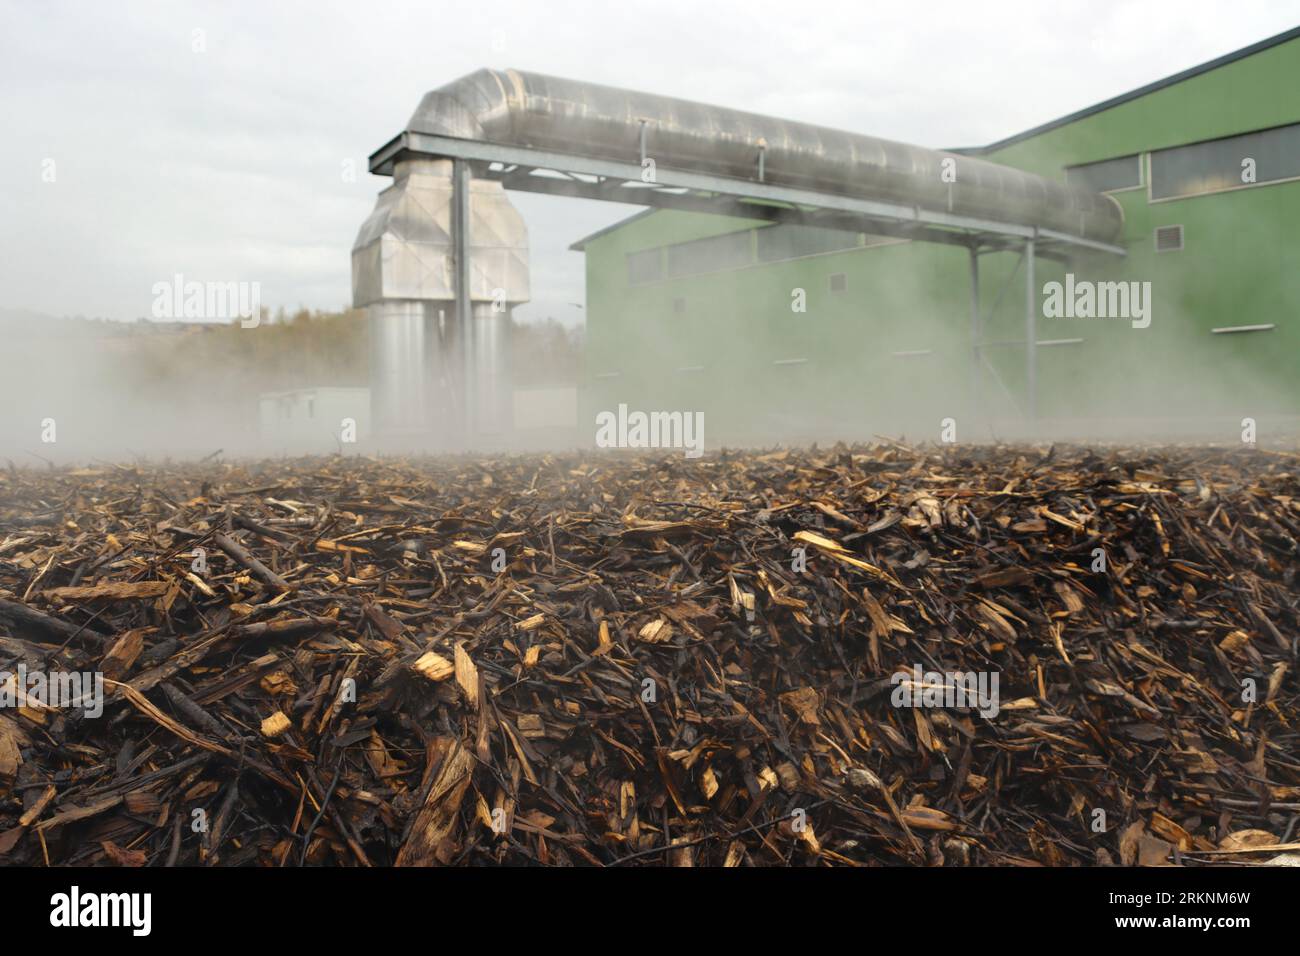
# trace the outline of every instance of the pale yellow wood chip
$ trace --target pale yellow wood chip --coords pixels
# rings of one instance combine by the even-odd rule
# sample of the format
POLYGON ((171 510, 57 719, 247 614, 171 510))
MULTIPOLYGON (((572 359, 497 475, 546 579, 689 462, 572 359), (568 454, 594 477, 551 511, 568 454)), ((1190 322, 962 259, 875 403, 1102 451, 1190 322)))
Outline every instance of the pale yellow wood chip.
POLYGON ((448 660, 433 652, 427 652, 415 661, 412 666, 415 671, 430 681, 438 682, 450 678, 455 672, 455 666, 448 660))
POLYGON ((478 709, 479 704, 478 689, 478 671, 469 655, 464 649, 462 643, 455 646, 455 657, 454 668, 457 682, 465 693, 469 703, 474 709, 478 709))
POLYGON ((639 640, 648 643, 662 643, 668 641, 674 633, 673 625, 665 618, 659 618, 648 623, 642 627, 638 634, 639 640))
POLYGON ((280 736, 292 726, 289 718, 282 712, 277 710, 261 722, 261 732, 264 737, 273 738, 280 736))

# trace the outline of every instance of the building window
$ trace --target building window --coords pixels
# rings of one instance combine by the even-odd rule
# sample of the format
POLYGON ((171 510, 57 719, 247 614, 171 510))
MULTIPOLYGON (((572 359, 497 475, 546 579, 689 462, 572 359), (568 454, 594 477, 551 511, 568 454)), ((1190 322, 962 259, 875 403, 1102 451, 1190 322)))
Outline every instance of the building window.
POLYGON ((829 277, 829 288, 832 293, 838 293, 846 291, 847 287, 847 279, 845 273, 832 273, 829 277))
POLYGON ((1159 226, 1154 232, 1155 251, 1159 253, 1179 251, 1183 250, 1183 229, 1182 225, 1159 226))
POLYGON ((686 310, 686 300, 681 297, 674 297, 672 305, 674 314, 685 314, 686 310))
POLYGON ((667 246, 667 275, 672 278, 721 271, 751 265, 753 261, 751 238, 752 229, 667 246))
POLYGON ((627 254, 628 285, 637 285, 660 281, 663 277, 663 269, 662 248, 655 248, 627 254))
POLYGON ((908 241, 817 226, 783 223, 756 229, 748 229, 626 254, 629 285, 641 285, 669 278, 678 278, 719 272, 748 267, 758 263, 768 263, 853 250, 869 246, 908 241))
POLYGON ((1106 192, 1117 191, 1141 186, 1142 182, 1140 154, 1133 155, 1066 168, 1067 185, 1087 189, 1096 192, 1106 192))
POLYGON ((787 223, 757 229, 757 255, 759 262, 770 262, 859 248, 861 244, 859 233, 821 227, 787 223))
POLYGON ((1300 178, 1300 123, 1265 130, 1151 152, 1151 200, 1159 200, 1198 195, 1246 186, 1300 178))

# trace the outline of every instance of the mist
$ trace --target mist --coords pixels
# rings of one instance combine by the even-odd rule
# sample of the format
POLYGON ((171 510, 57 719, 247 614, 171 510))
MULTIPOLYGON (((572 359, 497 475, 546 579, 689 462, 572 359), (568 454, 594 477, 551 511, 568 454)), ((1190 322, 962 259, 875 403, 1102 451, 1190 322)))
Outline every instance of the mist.
MULTIPOLYGON (((15 148, 0 155, 3 352, 0 356, 0 456, 19 465, 291 453, 262 432, 263 395, 326 388, 353 405, 311 433, 316 453, 458 450, 453 424, 425 441, 382 442, 359 390, 371 385, 365 311, 350 309, 348 247, 388 178, 368 174, 365 156, 393 135, 426 91, 485 64, 520 67, 940 148, 985 144, 1274 34, 1294 20, 1286 3, 1224 17, 1213 3, 1146 6, 1070 4, 1052 12, 1030 3, 989 22, 959 4, 939 5, 925 37, 900 12, 864 10, 812 17, 774 6, 741 27, 724 11, 669 4, 614 46, 573 8, 554 18, 502 4, 478 9, 433 61, 426 40, 447 9, 402 4, 375 18, 343 5, 312 8, 322 15, 200 4, 124 5, 121 17, 85 6, 8 4, 2 90, 15 148), (150 314, 153 284, 180 273, 206 280, 258 284, 267 316, 334 316, 325 337, 287 320, 248 329, 150 314), (748 38, 721 63, 707 36, 723 24, 748 38), (943 71, 904 69, 921 51, 950 65, 943 71), (999 50, 1017 69, 991 70, 988 50, 999 50), (362 424, 355 443, 340 438, 343 419, 362 424), (68 315, 105 316, 101 323, 68 321, 68 315), (1148 43, 1155 22, 1166 40, 1148 43)), ((835 301, 810 287, 808 312, 791 316, 791 291, 817 270, 771 263, 667 283, 694 303, 688 325, 651 291, 629 290, 623 302, 599 295, 600 275, 622 275, 622 254, 597 262, 569 245, 636 212, 636 205, 510 192, 529 230, 530 301, 514 307, 515 326, 563 326, 576 336, 566 356, 537 356, 533 340, 512 342, 515 405, 536 413, 528 427, 475 444, 481 450, 594 447, 599 414, 628 408, 703 415, 707 448, 866 440, 878 435, 910 441, 1240 441, 1249 421, 1262 442, 1295 436, 1297 360, 1281 330, 1219 334, 1205 327, 1206 303, 1230 311, 1208 279, 1218 258, 1245 283, 1278 290, 1265 311, 1254 303, 1239 325, 1272 324, 1296 311, 1295 284, 1273 281, 1293 264, 1291 231, 1251 212, 1190 225, 1180 272, 1149 253, 1149 217, 1125 211, 1126 262, 1036 260, 1039 407, 1032 415, 1026 398, 1025 285, 1014 248, 981 256, 982 341, 975 359, 964 250, 914 241, 817 257, 817 269, 848 272, 850 285, 835 301), (1070 272, 1083 280, 1151 283, 1152 325, 1141 330, 1108 318, 1048 318, 1043 288, 1070 272), (637 370, 611 380, 620 351, 637 370), (1250 235, 1241 253, 1217 236, 1250 235)), ((732 227, 685 216, 658 239, 665 244, 732 227)))

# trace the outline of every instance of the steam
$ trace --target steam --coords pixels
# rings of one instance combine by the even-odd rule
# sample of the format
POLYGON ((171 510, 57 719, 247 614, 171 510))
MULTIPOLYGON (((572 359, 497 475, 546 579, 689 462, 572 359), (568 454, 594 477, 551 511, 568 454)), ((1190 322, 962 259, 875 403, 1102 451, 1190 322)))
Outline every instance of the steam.
MULTIPOLYGON (((517 327, 513 339, 515 385, 528 408, 577 389, 577 427, 557 411, 552 425, 494 438, 492 450, 596 448, 601 422, 619 414, 666 415, 700 423, 705 454, 722 448, 869 440, 878 436, 914 441, 1236 442, 1294 438, 1300 431, 1295 404, 1296 358, 1279 346, 1281 329, 1215 334, 1210 328, 1261 325, 1298 309, 1293 291, 1264 264, 1245 263, 1237 288, 1258 296, 1238 313, 1195 263, 1155 259, 1130 242, 1131 260, 1036 261, 1039 417, 1025 417, 1025 277, 1015 251, 982 256, 980 373, 975 375, 966 250, 898 243, 701 276, 633 290, 609 315, 610 300, 597 299, 584 340, 553 323, 517 327), (1060 296, 1090 282, 1119 303, 1110 281, 1138 284, 1130 316, 1108 312, 1069 315, 1060 296), (832 293, 823 277, 843 272, 848 287, 832 293), (805 294, 807 312, 791 311, 797 288, 805 294)), ((369 378, 366 318, 361 312, 268 317, 258 326, 80 321, 0 312, 5 357, 0 371, 0 460, 29 466, 161 458, 248 457, 282 454, 259 433, 258 397, 265 393, 325 386, 365 387, 369 378)), ((456 451, 416 440, 385 446, 363 431, 355 445, 344 442, 336 422, 322 422, 314 452, 456 451)), ((589 251, 592 271, 617 269, 624 251, 589 251)), ((699 217, 662 213, 680 218, 683 234, 699 235, 699 217)))
MULTIPOLYGON (((1212 235, 1193 235, 1186 252, 1155 257, 1148 236, 1128 237, 1129 257, 1095 256, 1062 263, 1037 257, 1033 297, 1039 402, 1036 420, 1027 415, 1026 276, 1017 250, 980 256, 980 345, 977 365, 972 327, 968 252, 964 248, 906 243, 870 247, 633 288, 626 297, 632 320, 601 315, 608 302, 590 303, 589 368, 620 373, 608 382, 593 380, 585 418, 619 407, 705 413, 712 447, 868 440, 877 435, 919 442, 1062 441, 1239 442, 1252 424, 1261 442, 1300 434, 1296 405, 1297 360, 1282 348, 1281 329, 1214 334, 1213 327, 1261 324, 1296 310, 1293 288, 1268 263, 1244 261, 1229 290, 1221 286, 1222 265, 1203 265, 1195 258, 1237 231, 1229 219, 1212 235), (832 292, 826 279, 841 272, 847 276, 844 291, 832 292), (684 314, 674 314, 673 297, 685 299, 684 314), (806 295, 807 312, 791 310, 806 295), (1243 311, 1267 303, 1267 314, 1243 311)), ((630 238, 623 248, 589 250, 594 270, 609 272, 636 243, 630 238)), ((701 229, 683 213, 660 213, 684 220, 678 231, 694 239, 701 229)))
MULTIPOLYGON (((34 466, 172 459, 279 456, 298 452, 362 454, 385 450, 406 452, 456 450, 454 446, 409 442, 385 446, 364 429, 370 413, 363 392, 370 378, 367 315, 357 310, 339 313, 266 314, 257 322, 204 323, 62 319, 31 313, 0 310, 0 341, 4 342, 0 381, 0 465, 34 466), (304 427, 302 444, 288 449, 263 432, 260 419, 262 395, 328 388, 345 395, 342 404, 320 409, 319 423, 304 427), (348 418, 362 424, 351 443, 343 422, 348 418)), ((581 360, 581 334, 544 320, 514 328, 514 348, 523 358, 514 377, 526 400, 543 400, 558 388, 576 388, 581 360)), ((570 447, 578 443, 571 427, 502 437, 500 449, 570 447)))

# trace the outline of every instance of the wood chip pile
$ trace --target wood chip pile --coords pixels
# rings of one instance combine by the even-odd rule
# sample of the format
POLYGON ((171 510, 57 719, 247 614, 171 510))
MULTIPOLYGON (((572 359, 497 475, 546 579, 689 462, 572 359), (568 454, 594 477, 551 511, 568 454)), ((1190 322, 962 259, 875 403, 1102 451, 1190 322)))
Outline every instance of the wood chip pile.
POLYGON ((684 459, 681 455, 604 454, 414 460, 356 458, 0 472, 0 864, 207 865, 1033 865, 1262 863, 1295 860, 1300 793, 1297 667, 1300 458, 1261 449, 910 448, 888 444, 684 459))

